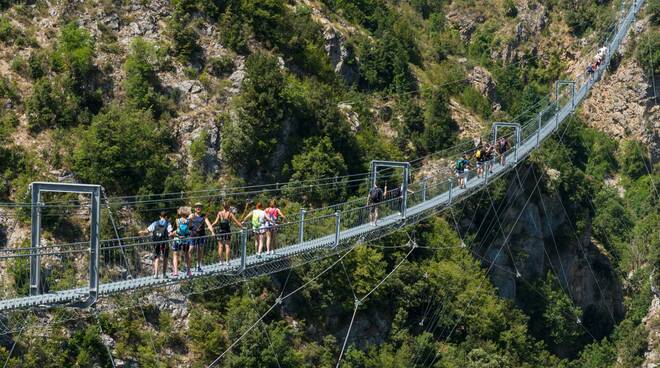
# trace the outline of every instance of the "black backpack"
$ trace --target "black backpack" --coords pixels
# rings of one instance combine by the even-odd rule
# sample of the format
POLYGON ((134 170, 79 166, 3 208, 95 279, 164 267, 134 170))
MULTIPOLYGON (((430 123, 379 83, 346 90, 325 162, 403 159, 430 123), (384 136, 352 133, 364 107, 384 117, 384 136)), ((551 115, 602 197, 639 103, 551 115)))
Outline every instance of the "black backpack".
POLYGON ((191 234, 193 237, 197 237, 204 236, 205 234, 205 227, 204 229, 205 217, 203 216, 198 216, 192 219, 191 234))
POLYGON ((380 188, 376 187, 374 189, 373 187, 369 193, 369 197, 371 202, 374 203, 380 202, 382 199, 382 191, 380 188))
POLYGON ((158 221, 155 228, 152 234, 152 238, 154 242, 159 242, 167 240, 168 236, 167 228, 168 223, 162 225, 160 221, 158 221))

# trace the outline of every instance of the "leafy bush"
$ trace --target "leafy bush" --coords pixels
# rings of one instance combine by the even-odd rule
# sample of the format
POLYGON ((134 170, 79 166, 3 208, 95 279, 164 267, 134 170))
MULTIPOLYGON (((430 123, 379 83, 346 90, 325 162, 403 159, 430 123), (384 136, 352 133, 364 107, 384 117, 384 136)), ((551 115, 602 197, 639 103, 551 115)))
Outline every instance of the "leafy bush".
POLYGON ((360 71, 361 79, 364 83, 365 88, 380 90, 387 89, 394 90, 398 92, 408 92, 412 90, 414 85, 413 77, 408 64, 408 57, 406 47, 396 36, 389 32, 373 42, 366 38, 361 41, 358 46, 360 61, 360 71))
POLYGON ((172 40, 172 54, 184 61, 191 61, 195 55, 199 52, 200 48, 198 42, 198 36, 195 30, 190 25, 190 16, 182 13, 175 10, 170 18, 168 22, 168 33, 172 40))
POLYGON ((160 83, 156 71, 157 57, 154 45, 143 39, 138 37, 133 40, 131 44, 131 52, 124 63, 123 68, 126 74, 124 85, 128 102, 133 106, 140 109, 151 109, 158 116, 161 112, 159 88, 160 90, 160 83))
POLYGON ((246 53, 248 50, 247 42, 252 32, 252 31, 248 23, 242 22, 238 15, 236 15, 232 9, 228 9, 223 15, 219 23, 219 34, 220 42, 225 46, 239 53, 246 53))
POLYGON ((211 58, 207 63, 206 67, 209 73, 210 74, 217 77, 221 77, 225 76, 229 74, 233 71, 234 67, 234 62, 232 58, 228 56, 223 56, 221 57, 211 58))
POLYGON ((62 29, 52 56, 54 68, 58 71, 63 71, 68 72, 76 87, 83 89, 87 83, 85 82, 90 78, 90 74, 95 68, 93 61, 95 56, 94 46, 94 40, 89 32, 83 28, 78 27, 75 23, 67 23, 62 29))
POLYGON ((124 194, 145 193, 158 193, 163 189, 164 183, 170 171, 166 157, 169 145, 167 134, 154 120, 149 112, 128 108, 112 106, 108 111, 95 116, 89 129, 83 133, 79 146, 75 148, 72 160, 72 169, 82 181, 101 184, 111 192, 124 194))
POLYGON ((71 90, 71 80, 60 77, 53 80, 46 78, 42 78, 37 81, 34 86, 33 92, 26 104, 27 109, 28 127, 32 133, 37 133, 46 128, 59 127, 68 127, 72 126, 80 120, 86 122, 89 118, 85 111, 81 110, 79 97, 74 94, 71 90))
POLYGON ((32 37, 28 36, 24 31, 13 26, 8 18, 0 15, 0 42, 11 45, 14 45, 21 48, 36 45, 36 40, 32 37))
POLYGON ((415 10, 416 10, 421 14, 424 19, 428 18, 432 14, 436 14, 442 10, 443 1, 425 0, 410 0, 411 4, 415 10))
POLYGON ((660 75, 660 30, 655 29, 651 29, 640 37, 635 51, 635 55, 637 60, 644 71, 650 71, 652 66, 654 76, 660 75))
POLYGON ((4 99, 8 100, 14 104, 18 104, 20 101, 20 97, 16 83, 0 75, 0 99, 4 99))
POLYGON ((241 97, 238 103, 239 121, 230 121, 225 127, 222 149, 227 162, 236 170, 253 176, 257 171, 270 172, 273 168, 275 153, 288 106, 283 92, 285 88, 285 78, 280 70, 277 58, 260 53, 251 55, 246 61, 246 77, 243 84, 241 97))
POLYGON ((609 1, 595 0, 582 1, 566 0, 560 0, 560 6, 564 13, 564 19, 574 35, 578 36, 582 36, 587 30, 591 29, 602 30, 611 23, 613 16, 611 9, 609 5, 609 1))
POLYGON ((645 147, 640 142, 632 140, 628 140, 622 145, 619 153, 620 159, 619 159, 622 171, 625 174, 632 179, 636 179, 646 174, 650 171, 650 165, 645 147))
POLYGON ((291 162, 293 173, 290 179, 291 181, 289 194, 296 194, 291 197, 301 202, 311 202, 315 204, 320 204, 334 202, 345 196, 345 183, 341 182, 335 185, 311 188, 302 192, 306 198, 302 198, 299 190, 293 189, 300 186, 300 182, 316 179, 329 178, 346 175, 347 168, 343 158, 332 146, 331 140, 327 137, 319 139, 312 138, 305 140, 303 149, 301 153, 294 155, 291 162))
POLYGON ((655 26, 660 25, 660 0, 649 0, 647 3, 646 8, 647 14, 651 15, 651 20, 655 26))
POLYGON ((47 52, 43 50, 36 50, 31 52, 28 58, 27 63, 27 74, 31 79, 36 80, 43 77, 47 74, 49 67, 49 60, 47 52))
POLYGON ((492 111, 490 101, 472 86, 467 86, 463 91, 459 97, 460 103, 469 108, 478 115, 484 119, 488 119, 492 111))
POLYGON ((451 117, 450 111, 447 106, 449 101, 448 97, 443 91, 434 89, 429 92, 426 101, 424 125, 424 146, 427 152, 434 152, 451 146, 455 139, 458 129, 456 122, 451 117))
POLYGON ((511 17, 516 17, 518 13, 518 10, 514 1, 512 0, 505 0, 504 3, 504 12, 506 16, 511 17))

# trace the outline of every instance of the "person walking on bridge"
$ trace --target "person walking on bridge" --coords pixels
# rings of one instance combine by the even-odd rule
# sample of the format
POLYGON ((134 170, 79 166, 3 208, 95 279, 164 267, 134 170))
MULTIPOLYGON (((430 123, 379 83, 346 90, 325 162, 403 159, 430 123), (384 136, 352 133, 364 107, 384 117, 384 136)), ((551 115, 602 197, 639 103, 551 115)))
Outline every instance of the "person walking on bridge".
POLYGON ((231 222, 232 222, 242 229, 243 227, 241 223, 237 220, 228 203, 223 203, 223 209, 217 213, 216 218, 210 226, 214 227, 219 223, 218 242, 218 256, 221 264, 223 264, 222 255, 224 245, 225 251, 225 258, 224 262, 229 265, 231 234, 231 222))
POLYGON ((278 227, 278 222, 286 220, 286 218, 281 209, 277 207, 277 203, 275 199, 272 199, 269 204, 269 207, 264 210, 267 216, 266 225, 266 243, 267 255, 273 254, 275 253, 276 239, 276 235, 278 227))
POLYGON ((172 225, 168 220, 166 212, 161 212, 159 219, 150 224, 147 229, 140 232, 142 234, 152 234, 152 239, 154 246, 153 277, 158 279, 158 271, 159 261, 162 255, 163 261, 163 278, 168 278, 166 273, 168 260, 169 248, 168 240, 172 231, 172 225))
POLYGON ((374 185, 369 192, 367 198, 367 206, 369 209, 369 216, 370 222, 373 226, 377 226, 378 214, 378 209, 379 203, 383 200, 384 194, 382 189, 378 187, 377 183, 374 183, 374 185))
POLYGON ((500 165, 504 166, 505 164, 506 158, 505 156, 509 148, 509 145, 507 139, 503 137, 502 137, 498 140, 497 145, 497 150, 499 157, 500 165))
MULTIPOLYGON (((196 250, 196 257, 197 261, 196 266, 196 271, 202 273, 202 260, 205 242, 206 242, 206 229, 208 229, 213 237, 215 237, 215 232, 209 220, 206 215, 202 213, 202 203, 198 202, 194 206, 194 211, 189 217, 191 229, 192 243, 189 252, 192 252, 193 248, 196 250)), ((191 258, 192 254, 190 254, 191 258)))
POLYGON ((253 232, 255 236, 255 246, 257 253, 257 258, 261 258, 263 249, 264 242, 264 238, 266 231, 267 226, 266 222, 269 218, 265 211, 263 210, 263 206, 261 202, 257 202, 255 210, 254 209, 244 217, 242 221, 244 222, 251 218, 251 223, 253 232))
POLYGON ((466 176, 469 169, 469 160, 467 154, 463 154, 463 156, 457 160, 456 159, 455 166, 455 173, 458 180, 458 184, 460 188, 466 188, 466 176))
POLYGON ((180 207, 178 211, 178 217, 176 221, 176 228, 172 235, 174 235, 175 239, 172 246, 173 254, 173 277, 179 277, 178 268, 178 255, 181 251, 186 265, 186 270, 187 276, 191 276, 191 264, 189 251, 191 242, 190 237, 190 221, 188 218, 190 214, 190 207, 180 207))

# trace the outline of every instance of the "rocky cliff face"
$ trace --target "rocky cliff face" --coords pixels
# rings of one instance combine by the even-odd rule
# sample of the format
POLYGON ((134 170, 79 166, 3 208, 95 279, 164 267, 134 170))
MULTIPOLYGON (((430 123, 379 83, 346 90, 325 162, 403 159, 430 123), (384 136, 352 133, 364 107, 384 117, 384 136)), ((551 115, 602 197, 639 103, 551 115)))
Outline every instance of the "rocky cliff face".
POLYGON ((645 356, 645 360, 641 368, 655 368, 660 367, 660 295, 656 295, 653 300, 651 306, 647 315, 643 321, 646 329, 649 333, 648 338, 648 351, 645 356))
MULTIPOLYGON (((574 303, 584 311, 584 324, 606 325, 611 319, 619 320, 624 316, 622 287, 607 254, 592 242, 589 223, 581 233, 576 233, 567 216, 570 207, 565 210, 563 206, 570 205, 562 202, 556 193, 541 189, 542 194, 536 193, 532 195, 535 185, 534 175, 527 170, 520 172, 520 177, 525 179, 521 185, 518 181, 510 187, 505 200, 513 204, 500 216, 507 243, 496 222, 492 231, 497 233, 495 241, 481 252, 485 263, 494 265, 491 271, 491 280, 498 289, 501 296, 516 301, 518 297, 517 290, 520 286, 544 279, 549 272, 555 275, 574 303), (517 223, 512 229, 507 225, 517 223)), ((609 326, 614 325, 611 320, 609 326)))

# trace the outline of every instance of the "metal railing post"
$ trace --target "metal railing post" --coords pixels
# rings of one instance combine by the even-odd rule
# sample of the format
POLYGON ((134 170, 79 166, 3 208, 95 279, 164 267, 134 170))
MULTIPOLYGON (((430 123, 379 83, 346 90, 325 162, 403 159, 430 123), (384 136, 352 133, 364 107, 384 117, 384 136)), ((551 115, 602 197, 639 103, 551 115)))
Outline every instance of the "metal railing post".
POLYGON ((301 208, 300 211, 300 217, 298 237, 298 242, 301 243, 304 241, 304 228, 305 214, 306 212, 304 208, 301 208))
POLYGON ((30 272, 30 286, 29 295, 34 296, 40 294, 40 237, 41 217, 40 186, 37 184, 32 184, 31 187, 31 227, 30 272))
POLYGON ((521 139, 521 133, 520 129, 516 129, 516 142, 514 150, 514 162, 517 163, 518 161, 518 150, 520 145, 521 139))
MULTIPOLYGON (((98 297, 99 291, 99 252, 100 236, 99 232, 100 222, 100 199, 101 195, 99 187, 91 193, 91 203, 90 246, 89 275, 90 273, 89 290, 90 301, 88 302, 95 303, 98 297)), ((163 268, 167 268, 165 264, 163 268)))
POLYGON ((245 270, 246 266, 247 250, 247 246, 248 236, 250 229, 243 229, 241 236, 240 263, 239 272, 243 272, 245 270))
POLYGON ((572 110, 570 111, 574 112, 575 110, 575 82, 571 83, 572 91, 571 89, 572 97, 572 110))
POLYGON ((451 205, 452 201, 452 197, 453 181, 451 178, 449 181, 449 195, 448 204, 451 205))
POLYGON ((556 103, 555 110, 555 129, 559 128, 558 127, 558 122, 560 106, 559 99, 559 81, 555 81, 555 105, 556 103))
POLYGON ((540 111, 538 115, 538 127, 537 132, 536 147, 538 148, 540 145, 540 137, 542 126, 542 113, 544 112, 540 111))
POLYGON ((422 201, 424 202, 426 201, 427 189, 427 181, 428 180, 424 179, 422 185, 422 201))
POLYGON ((489 167, 491 161, 489 160, 488 160, 484 162, 483 171, 484 169, 484 178, 486 185, 488 182, 488 174, 490 170, 489 167))
POLYGON ((335 238, 334 247, 337 247, 339 244, 340 237, 341 217, 341 211, 336 211, 335 214, 335 238))
POLYGON ((401 214, 402 218, 406 218, 407 207, 408 193, 409 170, 409 166, 407 164, 404 168, 404 178, 402 186, 402 197, 401 214))

